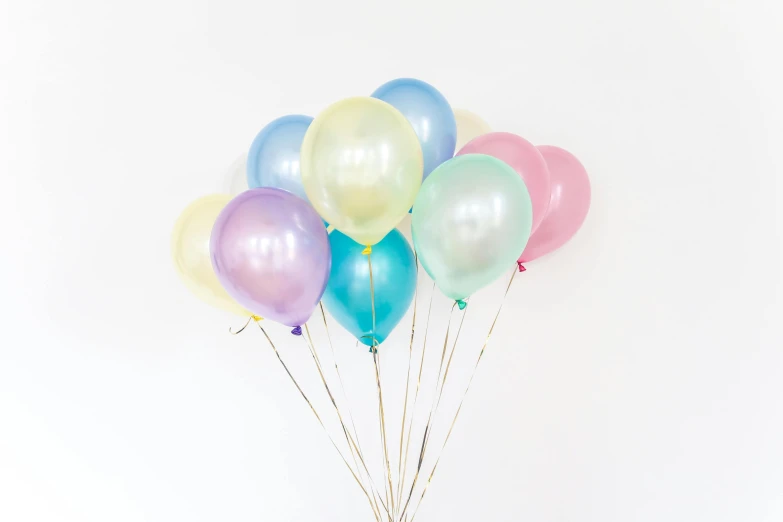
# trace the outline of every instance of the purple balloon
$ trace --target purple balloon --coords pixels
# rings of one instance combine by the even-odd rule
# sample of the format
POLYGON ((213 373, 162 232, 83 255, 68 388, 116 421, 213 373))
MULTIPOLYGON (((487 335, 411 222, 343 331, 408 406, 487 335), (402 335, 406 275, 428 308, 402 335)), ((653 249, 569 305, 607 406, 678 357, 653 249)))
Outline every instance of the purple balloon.
POLYGON ((236 301, 254 314, 291 326, 300 326, 309 319, 324 292, 330 272, 331 256, 328 234, 320 217, 306 201, 284 190, 273 188, 257 188, 246 191, 229 202, 217 219, 211 234, 210 248, 213 268, 221 284, 236 301))

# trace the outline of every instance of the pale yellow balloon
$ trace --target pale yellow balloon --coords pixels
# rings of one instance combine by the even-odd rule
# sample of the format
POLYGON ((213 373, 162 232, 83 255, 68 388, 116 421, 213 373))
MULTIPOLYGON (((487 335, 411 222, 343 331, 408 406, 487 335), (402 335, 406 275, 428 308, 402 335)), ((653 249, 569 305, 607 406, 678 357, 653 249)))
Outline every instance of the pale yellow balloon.
POLYGON ((469 111, 461 109, 455 109, 454 114, 457 126, 457 142, 455 150, 458 152, 463 146, 476 137, 493 132, 488 123, 479 116, 469 111))
POLYGON ((325 221, 360 244, 375 245, 402 220, 412 206, 422 182, 423 172, 423 156, 415 131, 403 115, 388 103, 368 97, 356 97, 337 102, 318 115, 310 125, 303 142, 300 155, 302 181, 309 200, 325 221))
POLYGON ((226 194, 216 194, 200 198, 189 205, 181 214, 175 224, 171 238, 171 252, 176 271, 187 287, 204 302, 221 309, 248 317, 252 315, 232 299, 221 285, 212 267, 209 244, 212 228, 219 214, 233 197, 226 194))

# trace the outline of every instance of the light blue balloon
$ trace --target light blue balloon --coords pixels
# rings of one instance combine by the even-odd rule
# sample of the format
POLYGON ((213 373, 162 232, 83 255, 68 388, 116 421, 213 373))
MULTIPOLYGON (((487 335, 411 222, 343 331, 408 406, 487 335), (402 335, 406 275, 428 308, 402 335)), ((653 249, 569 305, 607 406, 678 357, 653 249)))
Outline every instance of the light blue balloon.
POLYGON ((248 153, 247 162, 247 179, 249 188, 272 187, 286 190, 306 200, 307 196, 303 187, 300 170, 300 150, 304 136, 313 118, 302 115, 288 115, 277 119, 265 126, 255 138, 248 153))
POLYGON ((373 92, 372 97, 385 101, 399 110, 411 124, 417 134, 423 153, 425 178, 438 166, 454 156, 457 137, 456 121, 452 108, 441 93, 428 83, 416 79, 403 78, 389 81, 373 92))
MULTIPOLYGON (((334 230, 329 236, 332 254, 332 263, 329 281, 322 299, 327 309, 338 322, 365 345, 372 346, 372 304, 368 260, 367 255, 361 254, 366 247, 334 230)), ((375 338, 378 343, 382 343, 406 313, 414 297, 417 282, 416 263, 412 249, 403 235, 395 228, 384 239, 372 247, 371 255, 375 306, 375 338)))

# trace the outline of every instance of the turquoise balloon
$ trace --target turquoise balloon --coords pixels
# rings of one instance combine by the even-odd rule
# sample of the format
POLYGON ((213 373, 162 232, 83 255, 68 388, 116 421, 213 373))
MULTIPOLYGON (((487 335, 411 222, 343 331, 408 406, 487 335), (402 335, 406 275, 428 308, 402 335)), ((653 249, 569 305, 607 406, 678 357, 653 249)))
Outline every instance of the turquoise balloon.
POLYGON ((412 249, 402 234, 396 228, 372 248, 371 255, 375 312, 375 331, 373 335, 372 308, 368 255, 361 254, 365 248, 340 232, 334 231, 329 236, 332 255, 330 279, 322 299, 333 318, 365 345, 372 346, 372 336, 381 344, 405 315, 414 297, 417 281, 416 262, 412 249))

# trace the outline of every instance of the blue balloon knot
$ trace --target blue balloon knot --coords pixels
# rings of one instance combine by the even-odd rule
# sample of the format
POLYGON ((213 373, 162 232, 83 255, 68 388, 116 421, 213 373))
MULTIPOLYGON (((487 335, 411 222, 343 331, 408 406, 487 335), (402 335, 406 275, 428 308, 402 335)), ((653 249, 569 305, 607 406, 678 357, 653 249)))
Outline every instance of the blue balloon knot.
POLYGON ((466 308, 467 304, 467 302, 463 300, 459 299, 461 300, 457 300, 456 302, 460 310, 464 310, 466 308))

